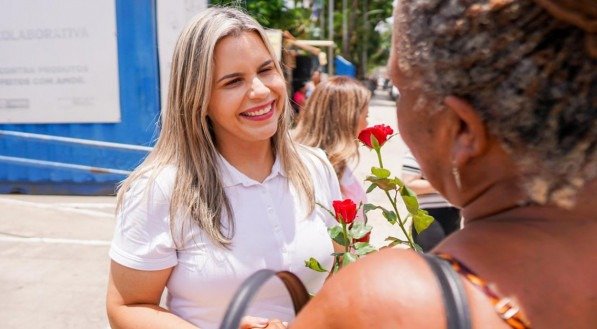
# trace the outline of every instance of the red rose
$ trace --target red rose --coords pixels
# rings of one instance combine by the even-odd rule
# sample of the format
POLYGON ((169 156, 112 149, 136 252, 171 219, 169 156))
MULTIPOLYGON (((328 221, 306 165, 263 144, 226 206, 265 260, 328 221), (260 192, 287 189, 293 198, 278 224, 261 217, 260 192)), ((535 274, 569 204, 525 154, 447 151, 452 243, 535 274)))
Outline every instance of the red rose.
POLYGON ((377 140, 380 147, 384 145, 388 138, 388 136, 392 135, 394 131, 391 127, 381 124, 383 125, 377 125, 370 127, 364 129, 359 133, 358 138, 361 142, 370 148, 373 148, 372 142, 370 137, 374 135, 377 140))
POLYGON ((346 224, 351 224, 354 220, 356 216, 357 212, 357 206, 351 199, 347 199, 342 201, 338 200, 333 201, 333 206, 335 213, 336 218, 339 222, 343 222, 346 224))
POLYGON ((370 238, 371 232, 368 232, 367 234, 362 237, 358 239, 355 239, 355 242, 368 242, 366 243, 370 242, 370 238))

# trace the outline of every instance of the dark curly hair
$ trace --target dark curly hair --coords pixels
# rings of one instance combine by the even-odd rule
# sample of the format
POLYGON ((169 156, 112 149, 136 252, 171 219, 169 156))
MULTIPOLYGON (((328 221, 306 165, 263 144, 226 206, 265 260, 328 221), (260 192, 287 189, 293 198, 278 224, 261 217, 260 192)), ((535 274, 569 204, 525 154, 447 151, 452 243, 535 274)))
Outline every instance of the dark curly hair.
POLYGON ((400 71, 411 77, 426 96, 437 101, 448 95, 455 95, 468 101, 474 106, 492 134, 497 137, 518 162, 525 180, 525 186, 531 200, 538 203, 553 203, 564 207, 573 206, 576 193, 584 184, 597 176, 597 120, 596 45, 595 41, 597 4, 594 0, 400 0, 395 15, 394 45, 400 71))

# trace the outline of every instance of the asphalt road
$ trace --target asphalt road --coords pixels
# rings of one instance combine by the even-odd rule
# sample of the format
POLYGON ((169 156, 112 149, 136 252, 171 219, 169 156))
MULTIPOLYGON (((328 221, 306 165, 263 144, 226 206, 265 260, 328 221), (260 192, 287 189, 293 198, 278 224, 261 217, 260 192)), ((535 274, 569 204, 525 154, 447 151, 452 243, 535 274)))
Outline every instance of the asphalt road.
MULTIPOLYGON (((28 195, 0 195, 0 328, 45 328, 49 329, 82 328, 109 328, 105 312, 105 291, 109 261, 108 250, 114 224, 115 197, 32 196, 28 195)), ((372 100, 369 119, 370 125, 384 123, 396 128, 396 121, 394 105, 385 92, 378 91, 378 95, 372 100)), ((404 147, 399 138, 393 138, 383 148, 385 166, 395 175, 399 173, 404 147)), ((380 213, 370 215, 370 221, 375 227, 372 237, 372 243, 381 246, 385 237, 389 235, 400 236, 399 229, 388 224, 380 213)), ((356 175, 363 178, 368 174, 371 166, 376 164, 376 154, 361 147, 361 160, 355 170, 356 175)), ((370 202, 390 206, 383 194, 375 191, 369 195, 370 202)))

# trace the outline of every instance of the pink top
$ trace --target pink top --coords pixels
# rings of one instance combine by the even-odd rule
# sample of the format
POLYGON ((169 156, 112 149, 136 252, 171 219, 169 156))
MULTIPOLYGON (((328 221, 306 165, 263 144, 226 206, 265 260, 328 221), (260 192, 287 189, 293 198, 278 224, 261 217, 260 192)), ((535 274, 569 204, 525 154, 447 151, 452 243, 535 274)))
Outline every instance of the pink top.
MULTIPOLYGON (((363 205, 367 203, 367 198, 366 193, 362 186, 362 182, 356 178, 354 174, 350 168, 346 167, 346 168, 340 181, 340 186, 343 199, 350 199, 354 201, 358 206, 361 201, 363 205)), ((362 207, 357 215, 357 218, 364 220, 363 212, 362 207)))

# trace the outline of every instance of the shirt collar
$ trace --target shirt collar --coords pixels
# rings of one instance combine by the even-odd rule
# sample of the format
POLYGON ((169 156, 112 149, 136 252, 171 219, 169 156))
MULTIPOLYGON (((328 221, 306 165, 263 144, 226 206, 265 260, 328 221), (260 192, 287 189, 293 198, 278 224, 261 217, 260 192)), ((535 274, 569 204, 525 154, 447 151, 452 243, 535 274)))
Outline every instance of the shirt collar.
MULTIPOLYGON (((250 178, 245 175, 227 161, 221 154, 217 153, 217 158, 218 156, 223 187, 229 187, 241 184, 246 187, 255 185, 259 185, 263 183, 261 183, 250 178)), ((272 167, 271 172, 268 176, 263 182, 264 183, 280 175, 281 176, 286 177, 286 173, 282 166, 279 156, 276 156, 275 161, 272 167)))

